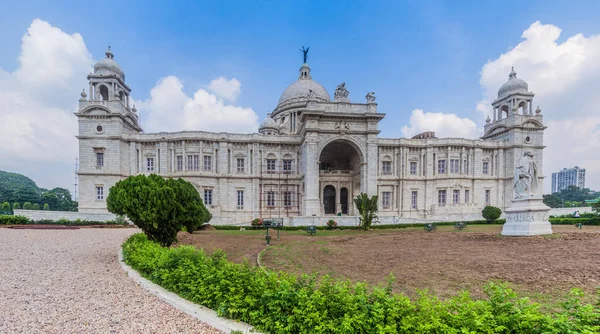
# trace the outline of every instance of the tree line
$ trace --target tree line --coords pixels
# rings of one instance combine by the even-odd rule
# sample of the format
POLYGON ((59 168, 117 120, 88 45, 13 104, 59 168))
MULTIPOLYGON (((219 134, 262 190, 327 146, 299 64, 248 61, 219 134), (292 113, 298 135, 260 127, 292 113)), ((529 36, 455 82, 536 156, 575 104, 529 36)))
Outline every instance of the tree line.
POLYGON ((578 207, 587 206, 585 202, 587 200, 594 200, 600 198, 600 192, 592 190, 588 188, 580 188, 576 186, 569 186, 568 188, 561 191, 553 194, 543 195, 543 200, 545 204, 553 208, 572 207, 578 207))
POLYGON ((0 211, 9 212, 15 209, 40 210, 38 209, 58 211, 77 211, 77 202, 73 200, 70 191, 66 189, 58 187, 49 190, 47 189, 38 187, 34 181, 23 175, 15 173, 0 171, 0 211))

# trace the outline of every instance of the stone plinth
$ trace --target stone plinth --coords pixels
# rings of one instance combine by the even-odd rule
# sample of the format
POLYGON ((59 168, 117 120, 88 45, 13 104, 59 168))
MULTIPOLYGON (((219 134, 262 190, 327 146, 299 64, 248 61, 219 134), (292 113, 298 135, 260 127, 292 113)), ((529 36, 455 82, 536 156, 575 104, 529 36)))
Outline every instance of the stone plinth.
POLYGON ((502 235, 509 236, 524 236, 545 235, 553 233, 549 219, 549 212, 550 208, 544 204, 541 198, 533 198, 529 199, 517 200, 512 201, 510 207, 505 210, 506 218, 506 222, 503 226, 502 235))

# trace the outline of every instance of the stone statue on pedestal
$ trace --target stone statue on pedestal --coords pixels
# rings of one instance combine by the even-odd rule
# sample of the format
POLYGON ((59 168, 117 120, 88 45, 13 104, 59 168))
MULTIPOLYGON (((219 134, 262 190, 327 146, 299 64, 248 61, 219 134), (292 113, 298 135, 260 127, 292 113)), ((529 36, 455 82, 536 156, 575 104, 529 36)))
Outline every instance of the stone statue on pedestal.
POLYGON ((536 194, 538 185, 538 176, 537 167, 533 159, 533 154, 527 150, 515 166, 513 188, 514 186, 514 199, 520 199, 532 197, 536 194))
POLYGON ((345 82, 337 86, 335 91, 334 94, 334 101, 337 102, 350 102, 348 98, 349 92, 346 88, 345 86, 345 82))

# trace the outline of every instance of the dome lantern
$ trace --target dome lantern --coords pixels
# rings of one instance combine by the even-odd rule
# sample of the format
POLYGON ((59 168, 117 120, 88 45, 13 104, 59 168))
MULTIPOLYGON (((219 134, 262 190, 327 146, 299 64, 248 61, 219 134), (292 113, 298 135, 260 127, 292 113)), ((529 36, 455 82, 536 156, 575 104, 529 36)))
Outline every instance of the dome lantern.
POLYGON ((498 92, 498 99, 499 99, 511 93, 528 93, 528 83, 521 79, 517 78, 517 74, 513 66, 510 73, 509 72, 509 77, 508 81, 501 86, 498 92))

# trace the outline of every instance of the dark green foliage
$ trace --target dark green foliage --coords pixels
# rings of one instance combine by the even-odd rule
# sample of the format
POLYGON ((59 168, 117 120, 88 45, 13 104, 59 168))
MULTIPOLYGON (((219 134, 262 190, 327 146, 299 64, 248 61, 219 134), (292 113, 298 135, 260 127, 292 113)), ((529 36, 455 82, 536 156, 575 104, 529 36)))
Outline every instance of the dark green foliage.
POLYGON ((370 198, 366 193, 361 193, 353 200, 359 212, 360 216, 360 222, 363 229, 366 230, 370 229, 372 224, 374 220, 378 218, 376 214, 378 211, 378 196, 375 195, 370 198))
POLYGON ((26 217, 22 216, 4 215, 0 215, 0 225, 16 225, 27 224, 29 221, 26 217))
POLYGON ((107 199, 107 207, 110 212, 120 215, 125 215, 138 227, 143 231, 150 240, 155 241, 166 247, 176 241, 177 232, 181 231, 184 225, 189 233, 196 229, 212 217, 205 208, 195 188, 187 181, 180 179, 165 179, 152 173, 150 176, 140 175, 127 178, 116 183, 110 190, 107 199))
POLYGON ((592 210, 597 213, 600 213, 600 201, 597 202, 592 204, 592 210))
POLYGON ((32 208, 32 203, 28 202, 25 202, 23 205, 23 210, 31 210, 32 208))
POLYGON ((578 223, 582 223, 584 225, 592 225, 599 226, 600 224, 600 217, 596 216, 598 217, 580 218, 551 218, 548 220, 552 223, 550 224, 559 225, 574 225, 578 223))
POLYGON ((584 205, 584 200, 592 200, 600 197, 600 192, 596 192, 587 188, 580 188, 576 186, 569 186, 568 188, 561 191, 557 193, 545 195, 543 196, 545 204, 553 208, 566 207, 570 207, 574 204, 577 204, 574 206, 579 206, 584 205))
POLYGON ((193 302, 214 309, 219 315, 249 323, 264 333, 507 333, 597 333, 600 329, 600 308, 596 305, 583 303, 583 293, 575 289, 561 309, 551 312, 542 311, 540 305, 520 297, 503 283, 488 283, 484 290, 487 298, 475 301, 468 292, 443 300, 423 291, 413 300, 401 294, 392 294, 393 275, 388 279, 388 283, 373 287, 365 283, 353 283, 328 277, 318 278, 314 275, 297 276, 289 274, 267 272, 248 263, 237 264, 227 261, 225 253, 217 250, 210 257, 202 251, 190 246, 165 248, 147 240, 143 234, 135 234, 122 245, 125 262, 140 272, 143 276, 193 302))
POLYGON ((40 208, 39 204, 38 203, 34 203, 31 208, 33 210, 39 210, 40 208))
POLYGON ((44 203, 43 208, 44 211, 49 211, 50 209, 50 207, 48 203, 44 203))
POLYGON ((5 202, 1 204, 0 211, 5 214, 9 214, 12 213, 12 209, 10 204, 11 203, 5 202))
POLYGON ((52 210, 59 211, 77 211, 78 203, 72 200, 69 190, 62 188, 57 187, 48 191, 44 191, 41 197, 41 202, 48 203, 52 210))
POLYGON ((61 188, 56 188, 49 190, 38 187, 35 182, 23 175, 15 173, 0 171, 0 202, 15 202, 22 203, 26 202, 42 204, 43 203, 49 203, 53 210, 64 211, 77 211, 77 202, 73 201, 70 193, 67 189, 61 188))
POLYGON ((18 210, 22 208, 21 207, 19 203, 18 202, 14 202, 16 203, 13 203, 12 209, 14 210, 18 210))
POLYGON ((50 220, 37 220, 39 221, 30 220, 23 216, 4 215, 0 215, 0 225, 23 225, 27 224, 44 225, 58 225, 79 226, 102 225, 128 225, 127 222, 117 219, 113 221, 91 221, 78 219, 74 220, 61 219, 56 221, 50 220))
POLYGON ((482 216, 489 222, 497 220, 500 216, 502 212, 499 208, 492 206, 486 206, 482 211, 482 216))

